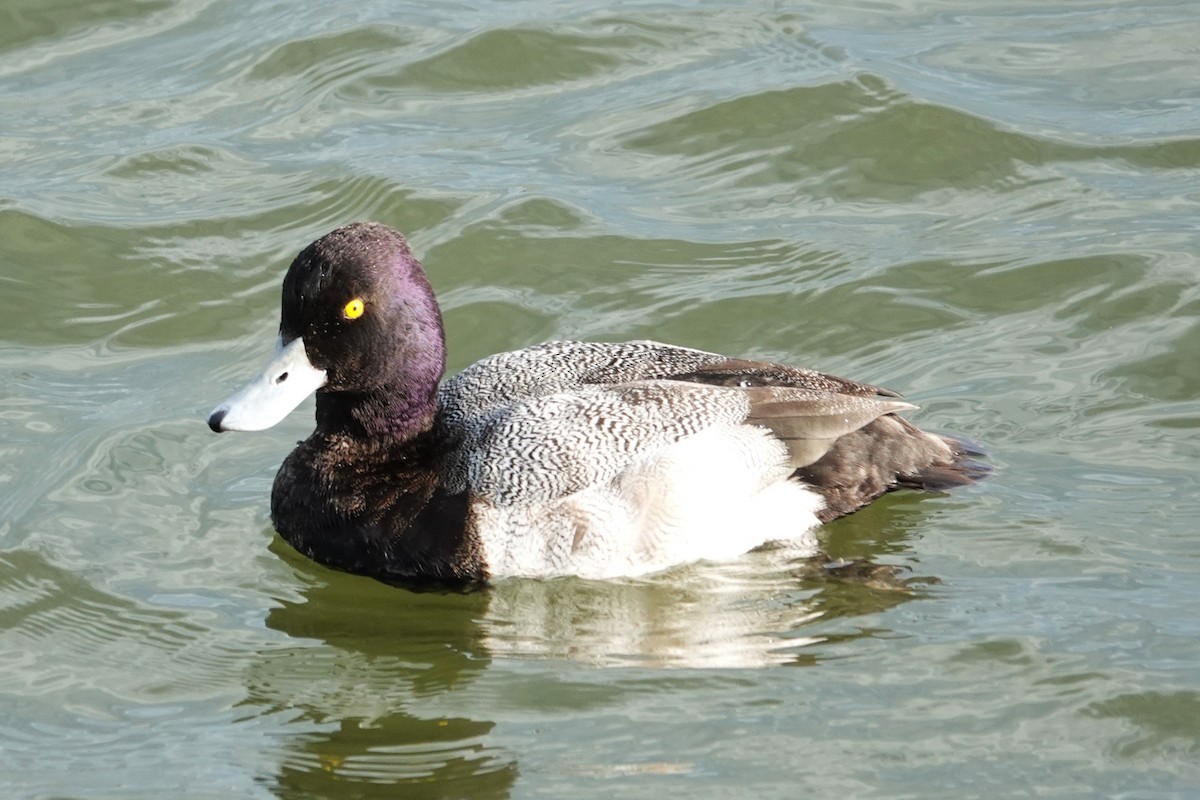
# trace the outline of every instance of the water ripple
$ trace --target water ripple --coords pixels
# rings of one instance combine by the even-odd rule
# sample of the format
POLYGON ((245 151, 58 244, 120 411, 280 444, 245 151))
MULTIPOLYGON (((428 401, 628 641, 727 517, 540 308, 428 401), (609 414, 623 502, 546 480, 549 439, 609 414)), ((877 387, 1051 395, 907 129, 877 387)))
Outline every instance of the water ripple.
POLYGON ((0 109, 0 638, 4 796, 180 796, 189 790, 237 797, 574 795, 593 786, 623 796, 700 793, 955 796, 1012 791, 1014 773, 1053 794, 1185 793, 1195 785, 1195 520, 1200 449, 1197 192, 1196 17, 1188 3, 876 1, 801 6, 637 2, 603 10, 585 2, 287 4, 214 0, 91 4, 15 1, 0 40, 6 101, 0 109), (376 218, 408 231, 444 303, 454 368, 494 351, 555 337, 652 338, 809 365, 894 386, 923 407, 915 420, 984 442, 999 470, 988 484, 944 497, 894 496, 821 530, 831 557, 910 569, 930 583, 856 584, 760 553, 732 567, 699 567, 633 584, 511 583, 477 595, 412 594, 320 570, 272 536, 266 500, 279 459, 312 425, 307 407, 264 436, 211 437, 202 416, 259 365, 275 335, 279 276, 298 248, 338 223, 376 218))

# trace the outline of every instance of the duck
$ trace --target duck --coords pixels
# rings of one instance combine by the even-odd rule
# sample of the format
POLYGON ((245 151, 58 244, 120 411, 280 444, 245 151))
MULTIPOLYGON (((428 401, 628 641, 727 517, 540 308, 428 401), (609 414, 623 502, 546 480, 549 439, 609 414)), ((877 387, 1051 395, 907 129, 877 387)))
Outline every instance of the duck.
POLYGON ((440 307, 422 266, 403 234, 379 222, 358 222, 338 228, 305 247, 292 261, 283 280, 278 340, 267 367, 207 417, 212 432, 267 430, 315 393, 315 430, 284 459, 271 488, 270 511, 273 527, 297 552, 327 567, 396 584, 479 585, 504 578, 631 578, 698 561, 729 560, 770 544, 816 553, 816 528, 897 489, 939 491, 977 481, 987 473, 974 447, 953 437, 923 431, 899 414, 917 409, 892 390, 804 368, 739 358, 652 341, 603 342, 554 341, 488 356, 444 381, 446 346, 440 307))

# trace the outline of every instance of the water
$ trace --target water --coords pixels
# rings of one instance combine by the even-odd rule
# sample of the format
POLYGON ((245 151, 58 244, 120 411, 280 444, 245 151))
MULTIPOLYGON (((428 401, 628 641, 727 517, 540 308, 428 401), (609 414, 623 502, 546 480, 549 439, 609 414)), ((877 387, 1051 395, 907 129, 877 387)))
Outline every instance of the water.
POLYGON ((690 2, 318 3, 129 0, 102 4, 8 0, 0 42, 0 796, 17 798, 778 797, 1200 797, 1200 559, 1196 536, 1200 444, 1199 19, 1191 2, 946 0, 807 4, 690 2), (868 580, 837 579, 772 551, 629 582, 510 582, 477 594, 411 593, 317 568, 272 537, 266 500, 276 465, 312 423, 309 405, 269 434, 213 436, 204 414, 255 370, 271 348, 282 269, 307 241, 350 219, 380 219, 409 233, 444 304, 453 370, 489 353, 557 337, 650 338, 810 366, 894 387, 922 406, 919 422, 985 443, 999 472, 986 484, 945 496, 895 495, 821 532, 830 555, 899 571, 868 580))

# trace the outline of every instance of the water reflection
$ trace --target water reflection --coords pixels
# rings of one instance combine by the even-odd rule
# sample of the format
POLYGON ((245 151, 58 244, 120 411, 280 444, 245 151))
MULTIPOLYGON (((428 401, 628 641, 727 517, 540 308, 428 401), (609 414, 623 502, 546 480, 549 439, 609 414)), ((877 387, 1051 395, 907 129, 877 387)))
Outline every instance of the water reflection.
MULTIPOLYGON (((353 783, 357 797, 394 796, 401 786, 405 797, 507 796, 519 773, 517 754, 494 742, 495 721, 477 711, 550 701, 550 697, 523 700, 510 695, 505 675, 487 676, 500 660, 558 672, 562 661, 614 668, 617 683, 628 668, 649 668, 649 680, 671 680, 663 669, 741 669, 817 663, 832 642, 874 633, 870 626, 847 625, 844 619, 877 612, 918 596, 919 585, 883 567, 870 567, 870 558, 903 549, 905 519, 920 513, 902 502, 889 517, 888 534, 864 533, 855 522, 829 528, 828 549, 853 555, 854 561, 801 559, 788 549, 762 550, 730 563, 694 565, 636 581, 509 580, 477 593, 416 592, 327 571, 306 562, 277 540, 272 548, 311 582, 296 599, 284 601, 268 613, 266 625, 288 635, 288 646, 255 663, 248 678, 248 704, 305 722, 304 731, 284 741, 273 786, 283 798, 318 796, 353 783)), ((590 695, 590 702, 619 703, 622 692, 616 684, 608 700, 590 695)), ((547 689, 556 682, 545 675, 547 689)))
POLYGON ((323 580, 304 590, 302 602, 287 601, 268 612, 267 625, 301 642, 260 661, 248 678, 248 703, 304 720, 306 732, 285 740, 273 789, 282 798, 325 796, 353 788, 355 797, 506 797, 517 775, 515 758, 486 741, 495 723, 440 709, 460 688, 477 679, 490 663, 475 620, 487 610, 487 595, 419 594, 347 576, 322 573, 323 580), (306 646, 301 640, 315 640, 328 646, 306 646))
POLYGON ((759 667, 791 661, 796 650, 819 640, 800 632, 822 613, 813 601, 816 591, 803 589, 789 572, 787 557, 765 552, 728 564, 696 565, 638 581, 592 582, 573 579, 550 581, 504 581, 491 589, 488 614, 481 624, 484 644, 494 657, 564 658, 596 665, 619 666, 742 668, 759 667))
POLYGON ((919 511, 901 499, 882 530, 866 518, 826 528, 825 555, 817 559, 799 557, 786 548, 760 550, 732 562, 696 564, 636 580, 595 582, 572 579, 549 581, 502 581, 490 589, 487 615, 480 621, 481 643, 492 657, 567 659, 600 666, 643 666, 659 668, 759 668, 777 665, 815 663, 821 655, 811 646, 865 633, 837 622, 838 618, 880 612, 919 595, 924 580, 905 574, 903 569, 874 563, 881 555, 902 550, 907 515, 912 522, 919 511))

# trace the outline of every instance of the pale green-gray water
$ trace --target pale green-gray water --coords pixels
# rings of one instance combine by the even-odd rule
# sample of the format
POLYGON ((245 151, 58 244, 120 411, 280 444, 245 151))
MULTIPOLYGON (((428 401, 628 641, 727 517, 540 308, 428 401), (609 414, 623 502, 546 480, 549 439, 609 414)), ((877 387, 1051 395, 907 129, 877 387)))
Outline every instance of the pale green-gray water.
POLYGON ((836 2, 268 2, 264 0, 2 0, 0 29, 0 798, 783 798, 1200 797, 1200 13, 1193 1, 899 0, 836 2), (416 593, 317 568, 276 539, 268 520, 268 489, 278 462, 311 427, 311 403, 268 433, 212 435, 203 418, 270 354, 281 274, 295 251, 335 225, 377 219, 408 232, 444 305, 453 371, 488 353, 554 338, 652 339, 809 366, 892 387, 920 406, 915 421, 983 444, 997 473, 984 484, 941 496, 894 495, 820 532, 831 556, 899 569, 893 581, 817 575, 771 551, 626 582, 515 581, 473 594, 416 593))

